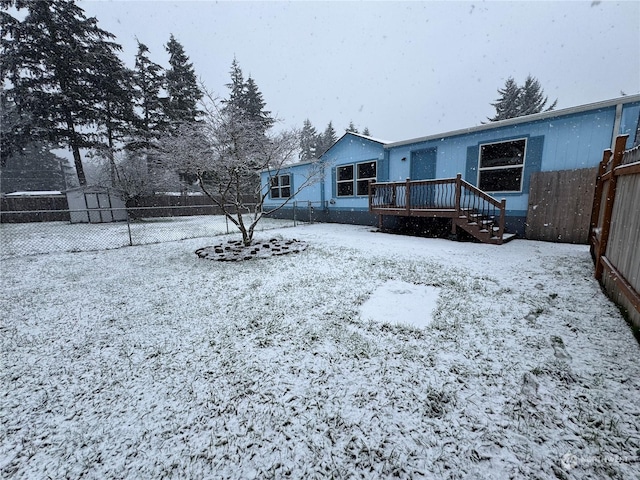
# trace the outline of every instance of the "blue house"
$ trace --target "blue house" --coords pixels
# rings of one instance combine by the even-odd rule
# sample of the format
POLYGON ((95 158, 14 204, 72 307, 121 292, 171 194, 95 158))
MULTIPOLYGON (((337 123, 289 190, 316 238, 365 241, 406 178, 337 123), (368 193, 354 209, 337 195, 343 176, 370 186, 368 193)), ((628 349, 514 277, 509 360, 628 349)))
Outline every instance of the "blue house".
MULTIPOLYGON (((299 217, 308 209, 317 221, 391 226, 403 217, 437 217, 450 219, 453 233, 459 227, 481 240, 501 243, 506 232, 523 235, 527 216, 530 180, 533 173, 590 168, 598 165, 605 149, 610 148, 618 135, 629 134, 628 148, 639 141, 640 94, 586 105, 515 118, 455 131, 395 142, 386 142, 354 133, 346 133, 319 158, 324 169, 322 180, 303 190, 277 213, 281 216, 292 217, 295 206, 299 217)), ((265 210, 281 204, 308 177, 311 168, 318 168, 316 163, 293 164, 278 172, 262 171, 262 187, 271 191, 265 203, 265 210)))

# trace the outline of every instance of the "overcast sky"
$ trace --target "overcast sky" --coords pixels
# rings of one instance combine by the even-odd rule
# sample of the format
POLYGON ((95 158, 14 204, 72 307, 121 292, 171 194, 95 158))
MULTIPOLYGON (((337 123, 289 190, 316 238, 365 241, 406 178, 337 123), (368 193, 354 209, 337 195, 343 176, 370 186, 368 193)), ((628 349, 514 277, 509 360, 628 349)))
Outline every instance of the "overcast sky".
POLYGON ((274 2, 82 0, 78 2, 88 16, 96 16, 101 27, 116 35, 123 48, 121 58, 132 68, 137 48, 135 38, 149 46, 151 59, 166 67, 168 58, 164 46, 172 33, 185 48, 197 74, 209 89, 226 98, 230 67, 234 54, 246 76, 251 74, 263 94, 269 108, 288 126, 300 127, 307 117, 320 132, 331 119, 340 136, 351 120, 361 131, 366 125, 374 137, 396 141, 475 126, 495 113, 490 103, 497 98, 497 91, 511 75, 520 85, 529 73, 537 77, 551 100, 558 99, 557 108, 566 108, 640 92, 640 2, 543 1, 529 2, 274 2))

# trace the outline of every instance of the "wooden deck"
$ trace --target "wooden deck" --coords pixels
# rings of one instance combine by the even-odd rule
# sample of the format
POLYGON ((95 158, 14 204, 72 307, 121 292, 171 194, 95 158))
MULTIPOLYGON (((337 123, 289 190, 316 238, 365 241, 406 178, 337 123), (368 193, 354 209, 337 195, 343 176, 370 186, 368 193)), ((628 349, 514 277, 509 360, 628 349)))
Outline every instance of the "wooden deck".
POLYGON ((484 243, 501 244, 515 236, 505 232, 505 221, 506 199, 498 200, 463 180, 460 174, 456 178, 412 181, 375 183, 369 184, 369 211, 378 215, 381 228, 383 216, 406 216, 440 218, 452 218, 452 234, 454 235, 459 227, 484 243))

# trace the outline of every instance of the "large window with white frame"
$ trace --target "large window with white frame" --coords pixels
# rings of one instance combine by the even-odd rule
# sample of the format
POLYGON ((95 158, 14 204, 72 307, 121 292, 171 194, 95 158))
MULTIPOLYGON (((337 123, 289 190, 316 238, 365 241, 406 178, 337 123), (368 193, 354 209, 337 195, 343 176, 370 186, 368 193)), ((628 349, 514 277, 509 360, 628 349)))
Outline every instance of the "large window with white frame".
POLYGON ((370 181, 375 181, 377 177, 377 160, 338 166, 336 169, 336 192, 338 197, 355 196, 368 196, 368 185, 370 181))
POLYGON ((291 174, 284 174, 282 175, 276 175, 271 178, 271 183, 270 194, 271 198, 281 198, 285 199, 291 196, 291 174))
POLYGON ((522 183, 524 170, 526 146, 526 139, 519 139, 480 145, 478 176, 478 188, 485 191, 494 192, 520 192, 522 189, 522 183))

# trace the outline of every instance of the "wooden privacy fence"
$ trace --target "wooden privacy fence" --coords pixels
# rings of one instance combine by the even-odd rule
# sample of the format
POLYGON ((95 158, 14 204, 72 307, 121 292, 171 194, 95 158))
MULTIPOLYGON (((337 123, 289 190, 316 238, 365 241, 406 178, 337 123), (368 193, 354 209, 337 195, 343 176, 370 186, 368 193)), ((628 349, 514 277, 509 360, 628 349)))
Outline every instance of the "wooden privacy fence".
POLYGON ((590 223, 597 172, 597 167, 584 169, 541 172, 536 172, 531 175, 527 217, 525 228, 525 237, 530 240, 585 244, 589 244, 590 223))
POLYGON ((628 151, 624 151, 628 134, 616 139, 614 151, 606 150, 599 167, 591 220, 590 245, 595 264, 595 276, 613 300, 626 309, 633 324, 640 329, 640 146, 628 151))
POLYGON ((16 196, 3 196, 0 200, 0 223, 48 222, 51 221, 70 221, 69 208, 67 198, 63 193, 58 195, 16 196))

